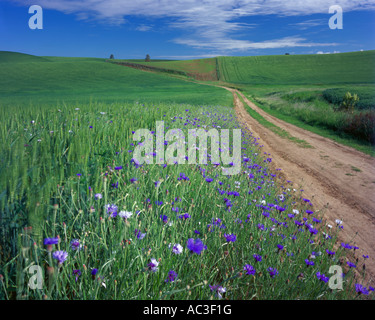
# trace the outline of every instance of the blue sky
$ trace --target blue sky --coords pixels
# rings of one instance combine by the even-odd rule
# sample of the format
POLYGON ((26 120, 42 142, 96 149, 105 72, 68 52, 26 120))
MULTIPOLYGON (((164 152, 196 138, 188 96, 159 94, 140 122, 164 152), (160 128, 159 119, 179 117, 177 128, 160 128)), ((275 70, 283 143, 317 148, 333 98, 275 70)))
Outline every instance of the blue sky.
POLYGON ((375 0, 343 0, 339 1, 319 0, 205 0, 131 0, 0 0, 0 50, 20 52, 43 56, 89 57, 108 57, 112 53, 117 58, 144 58, 147 53, 154 59, 192 59, 226 55, 235 56, 283 54, 287 52, 294 54, 310 54, 344 52, 375 49, 375 0), (43 10, 43 30, 33 30, 29 28, 29 19, 33 16, 29 12, 30 5, 39 5, 43 10), (343 11, 343 29, 330 29, 328 22, 335 13, 329 13, 330 5, 339 5, 343 11))

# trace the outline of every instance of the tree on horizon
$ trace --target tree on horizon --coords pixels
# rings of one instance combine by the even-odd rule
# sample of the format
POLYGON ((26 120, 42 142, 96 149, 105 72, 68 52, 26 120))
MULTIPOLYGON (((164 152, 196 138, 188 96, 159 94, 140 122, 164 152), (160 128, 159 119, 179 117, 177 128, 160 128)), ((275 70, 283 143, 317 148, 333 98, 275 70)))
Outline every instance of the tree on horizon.
POLYGON ((145 60, 146 62, 150 62, 151 59, 149 54, 147 54, 145 60))

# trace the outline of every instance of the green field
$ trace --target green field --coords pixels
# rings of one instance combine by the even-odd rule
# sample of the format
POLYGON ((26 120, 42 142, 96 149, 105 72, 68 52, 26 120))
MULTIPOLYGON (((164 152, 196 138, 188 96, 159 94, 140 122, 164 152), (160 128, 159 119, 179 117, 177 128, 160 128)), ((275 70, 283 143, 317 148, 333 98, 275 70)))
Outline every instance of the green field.
POLYGON ((231 94, 222 89, 190 83, 161 74, 150 74, 137 70, 107 63, 105 59, 83 58, 36 57, 27 55, 17 54, 13 57, 8 53, 1 53, 0 58, 0 104, 5 105, 39 103, 78 103, 91 101, 114 102, 168 102, 213 105, 219 104, 232 105, 232 99, 231 94), (1 63, 3 57, 5 62, 1 63))
POLYGON ((218 58, 220 73, 219 79, 223 81, 236 84, 255 85, 316 85, 339 84, 375 84, 375 51, 358 52, 321 55, 299 55, 269 56, 239 57, 222 57, 218 58))
MULTIPOLYGON (((340 224, 328 229, 324 210, 316 211, 311 200, 307 199, 276 171, 271 170, 272 159, 263 151, 257 139, 237 121, 232 105, 232 95, 225 89, 189 82, 162 74, 141 71, 109 63, 103 59, 81 58, 39 57, 17 54, 1 53, 4 62, 0 64, 0 229, 0 299, 81 300, 203 300, 215 299, 242 300, 320 300, 373 298, 372 288, 364 282, 366 257, 350 249, 350 244, 340 244, 337 239, 340 232, 344 232, 340 224), (241 156, 228 162, 212 163, 214 141, 209 140, 207 153, 201 141, 192 145, 199 156, 208 155, 208 163, 189 164, 190 154, 180 164, 174 160, 158 164, 159 148, 186 154, 188 143, 175 143, 177 132, 188 138, 188 129, 205 131, 241 129, 241 156), (344 291, 328 288, 332 258, 350 262, 342 266, 344 291), (42 269, 41 287, 36 290, 30 286, 32 267, 36 266, 42 269), (135 157, 136 149, 143 148, 153 161, 149 164, 139 163, 135 157), (166 130, 172 135, 158 139, 156 121, 164 121, 166 130), (241 167, 237 175, 224 175, 221 167, 241 167), (140 128, 149 133, 141 139, 135 139, 134 134, 140 128), (148 140, 152 141, 150 150, 145 147, 148 140), (361 275, 354 277, 356 267, 361 275)), ((276 127, 254 114, 255 118, 276 132, 276 127)), ((221 139, 220 149, 228 149, 228 141, 221 139)), ((295 95, 290 99, 307 99, 305 95, 295 95)), ((264 96, 271 87, 260 87, 264 96)), ((278 132, 290 140, 287 132, 278 132)), ((287 95, 278 98, 287 101, 287 95)))

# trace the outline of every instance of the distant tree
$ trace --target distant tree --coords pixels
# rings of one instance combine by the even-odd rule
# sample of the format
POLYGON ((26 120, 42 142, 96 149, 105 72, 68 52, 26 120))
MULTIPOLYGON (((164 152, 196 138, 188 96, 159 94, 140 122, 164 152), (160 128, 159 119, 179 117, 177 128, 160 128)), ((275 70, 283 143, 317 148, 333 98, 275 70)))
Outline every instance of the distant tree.
POLYGON ((146 62, 150 62, 151 59, 149 54, 147 54, 145 60, 146 62))
POLYGON ((289 53, 285 53, 285 55, 289 55, 289 53))
POLYGON ((110 59, 114 59, 114 55, 112 53, 110 56, 110 59))

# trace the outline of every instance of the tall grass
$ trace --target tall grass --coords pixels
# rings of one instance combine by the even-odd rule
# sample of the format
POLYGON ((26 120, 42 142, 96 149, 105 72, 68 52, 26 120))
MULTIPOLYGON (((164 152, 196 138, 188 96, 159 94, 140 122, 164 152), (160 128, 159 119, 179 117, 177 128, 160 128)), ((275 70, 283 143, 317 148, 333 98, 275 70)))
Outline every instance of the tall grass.
POLYGON ((368 295, 358 292, 358 284, 367 285, 355 273, 361 273, 365 260, 360 250, 344 248, 336 241, 341 225, 330 227, 308 198, 304 200, 299 190, 292 189, 269 165, 272 160, 262 149, 257 140, 242 128, 242 144, 241 173, 234 176, 223 176, 218 165, 137 165, 132 159, 137 143, 132 140, 132 132, 140 128, 155 130, 155 120, 165 120, 167 129, 211 128, 224 129, 241 128, 231 108, 168 104, 92 104, 37 107, 22 109, 1 109, 0 125, 1 149, 1 165, 0 172, 2 260, 0 266, 2 287, 0 291, 4 299, 291 299, 356 299, 368 295), (331 290, 322 274, 328 276, 331 265, 341 266, 345 274, 342 290, 331 290), (30 266, 40 266, 42 271, 42 289, 32 289, 30 266), (56 261, 56 251, 64 251, 68 254, 65 261, 56 261), (45 245, 43 239, 58 237, 56 244, 45 245), (192 248, 190 239, 201 240, 203 245, 192 248), (177 243, 183 247, 181 254, 172 248, 177 243), (345 258, 355 263, 356 268, 346 265, 345 258), (254 255, 262 256, 262 261, 255 260, 254 255))

